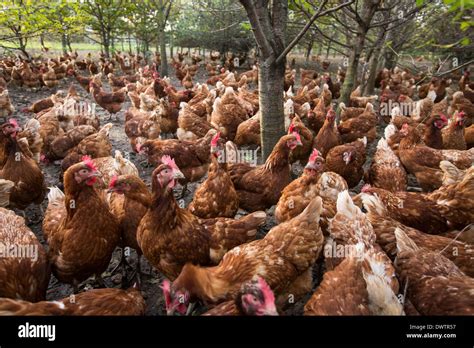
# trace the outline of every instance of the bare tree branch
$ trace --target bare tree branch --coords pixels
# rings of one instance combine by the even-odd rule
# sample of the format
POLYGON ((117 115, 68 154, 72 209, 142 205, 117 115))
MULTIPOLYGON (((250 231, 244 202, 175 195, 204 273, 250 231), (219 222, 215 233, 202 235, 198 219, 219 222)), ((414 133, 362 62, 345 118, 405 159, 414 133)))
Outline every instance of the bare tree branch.
POLYGON ((323 2, 317 11, 311 18, 300 32, 293 40, 285 49, 276 60, 277 64, 283 60, 286 56, 300 40, 311 26, 317 18, 321 17, 345 7, 354 3, 354 0, 351 0, 333 8, 323 11, 322 12, 323 5, 324 7, 328 0, 323 0, 323 2))
POLYGON ((270 44, 267 39, 259 20, 254 3, 250 0, 239 0, 245 9, 249 18, 255 37, 258 46, 261 51, 265 56, 269 56, 272 52, 272 48, 270 44))

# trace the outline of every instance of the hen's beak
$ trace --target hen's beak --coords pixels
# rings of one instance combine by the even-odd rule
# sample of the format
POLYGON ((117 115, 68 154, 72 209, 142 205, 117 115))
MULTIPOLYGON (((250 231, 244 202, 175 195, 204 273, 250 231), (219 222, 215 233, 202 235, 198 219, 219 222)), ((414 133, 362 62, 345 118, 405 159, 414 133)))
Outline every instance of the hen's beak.
POLYGON ((195 305, 195 303, 190 303, 188 306, 186 313, 186 316, 190 315, 194 309, 195 305))
POLYGON ((102 173, 98 172, 100 171, 96 171, 92 173, 89 175, 89 178, 96 177, 100 178, 102 177, 102 173))
POLYGON ((171 307, 172 308, 166 310, 167 316, 173 316, 176 310, 176 306, 175 306, 171 307))
POLYGON ((184 179, 185 177, 183 173, 179 170, 175 170, 177 171, 174 171, 173 176, 173 178, 178 180, 179 179, 184 179))
POLYGON ((273 306, 266 308, 263 313, 266 316, 277 316, 279 315, 275 306, 273 304, 273 306))

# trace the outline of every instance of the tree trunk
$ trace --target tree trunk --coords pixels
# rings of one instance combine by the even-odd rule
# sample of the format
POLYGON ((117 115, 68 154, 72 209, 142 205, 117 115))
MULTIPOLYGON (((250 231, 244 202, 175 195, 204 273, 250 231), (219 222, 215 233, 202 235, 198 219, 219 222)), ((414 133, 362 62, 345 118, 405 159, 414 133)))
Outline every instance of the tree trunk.
POLYGON ((375 81, 377 74, 378 62, 380 58, 380 51, 381 50, 377 49, 373 52, 371 59, 369 63, 369 76, 366 83, 364 91, 365 96, 366 95, 371 95, 374 93, 375 85, 375 81))
POLYGON ((326 50, 326 59, 330 58, 329 57, 331 46, 331 42, 329 42, 326 50))
POLYGON ((29 61, 30 57, 26 49, 27 42, 26 38, 25 40, 20 36, 18 36, 19 49, 29 61))
POLYGON ((70 35, 66 34, 66 39, 68 48, 70 52, 73 52, 71 45, 70 35))
POLYGON ((283 105, 284 101, 283 97, 284 85, 285 61, 279 64, 269 63, 260 58, 259 61, 259 102, 261 113, 260 127, 261 132, 262 155, 265 160, 271 153, 275 145, 285 133, 284 124, 284 112, 283 105))
POLYGON ((67 52, 67 37, 65 33, 62 33, 61 38, 62 48, 63 54, 66 54, 67 52))
POLYGON ((281 137, 285 133, 283 99, 286 59, 283 53, 285 50, 285 40, 286 26, 288 18, 288 4, 287 0, 273 0, 271 3, 271 8, 267 7, 270 3, 264 0, 240 0, 246 11, 250 21, 256 42, 259 48, 258 52, 259 70, 259 91, 260 121, 262 152, 263 160, 266 160, 281 137))
POLYGON ((313 47, 313 39, 310 39, 307 46, 305 61, 308 62, 309 60, 310 55, 313 47))
POLYGON ((109 58, 110 50, 110 45, 109 36, 107 32, 104 32, 102 35, 102 43, 104 50, 104 54, 106 58, 109 58))
POLYGON ((381 29, 379 33, 373 50, 370 58, 369 65, 369 76, 364 89, 364 94, 368 95, 372 95, 374 92, 375 86, 375 81, 378 71, 378 64, 381 57, 381 53, 385 37, 386 31, 381 29))
POLYGON ((350 55, 347 69, 346 76, 344 83, 342 87, 341 95, 339 101, 349 105, 349 100, 351 92, 352 92, 357 81, 357 75, 359 60, 363 47, 366 33, 359 32, 359 35, 350 55))
POLYGON ((173 57, 173 41, 172 34, 169 38, 169 49, 170 57, 173 57))
POLYGON ((149 50, 149 45, 148 41, 144 41, 144 53, 145 59, 147 59, 149 50))
POLYGON ((166 37, 165 33, 163 28, 163 30, 160 30, 158 34, 160 43, 160 48, 161 62, 160 73, 162 77, 167 76, 169 75, 168 68, 167 56, 166 47, 166 37))

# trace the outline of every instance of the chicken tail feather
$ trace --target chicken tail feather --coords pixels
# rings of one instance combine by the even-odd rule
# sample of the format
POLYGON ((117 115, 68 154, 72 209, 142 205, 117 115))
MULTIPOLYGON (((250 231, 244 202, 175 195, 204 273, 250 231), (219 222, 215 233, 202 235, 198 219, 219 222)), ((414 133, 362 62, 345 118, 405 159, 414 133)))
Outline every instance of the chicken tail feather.
POLYGON ((397 248, 398 252, 407 251, 415 251, 419 249, 419 248, 413 240, 409 238, 407 234, 402 230, 400 228, 396 228, 395 233, 396 240, 397 244, 397 248))
POLYGON ((463 172, 455 166, 455 165, 448 161, 441 161, 440 163, 440 167, 444 174, 443 182, 455 183, 461 180, 463 176, 463 172))
POLYGON ((12 190, 15 185, 14 182, 10 181, 11 180, 0 179, 0 207, 5 207, 9 205, 10 199, 10 195, 12 190))
POLYGON ((49 188, 50 190, 47 197, 48 199, 49 204, 54 204, 64 200, 65 196, 63 192, 56 186, 54 186, 49 188))
POLYGON ((298 217, 305 216, 310 221, 319 221, 319 220, 323 207, 322 199, 318 196, 319 197, 314 198, 303 211, 298 217))
POLYGON ((342 214, 350 218, 356 215, 359 209, 354 203, 352 199, 349 194, 349 190, 344 190, 338 194, 337 203, 337 212, 342 214))
POLYGON ((112 123, 108 123, 102 127, 99 132, 99 133, 103 134, 108 137, 109 135, 110 130, 113 126, 113 124, 112 123))
POLYGON ((400 315, 404 314, 403 307, 396 295, 393 288, 394 287, 393 283, 396 282, 395 288, 398 289, 398 284, 395 279, 394 269, 389 260, 388 261, 373 249, 371 249, 365 252, 364 259, 366 263, 363 268, 363 276, 366 282, 367 291, 369 296, 369 306, 374 314, 379 315, 400 315))
POLYGON ((388 214, 386 208, 380 199, 376 196, 364 193, 361 196, 362 201, 365 209, 370 212, 374 212, 380 215, 388 214))

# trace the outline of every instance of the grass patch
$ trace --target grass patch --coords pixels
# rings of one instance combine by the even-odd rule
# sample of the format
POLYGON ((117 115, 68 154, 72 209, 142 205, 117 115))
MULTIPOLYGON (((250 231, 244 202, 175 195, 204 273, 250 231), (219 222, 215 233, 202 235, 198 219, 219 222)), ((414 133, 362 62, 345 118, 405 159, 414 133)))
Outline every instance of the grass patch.
MULTIPOLYGON (((100 44, 94 43, 76 43, 72 42, 71 46, 73 50, 84 51, 95 51, 100 52, 101 48, 100 44)), ((62 52, 62 45, 60 41, 45 41, 45 46, 51 51, 55 51, 62 52)), ((27 45, 27 50, 36 51, 41 51, 42 47, 39 41, 32 41, 30 40, 27 45)), ((0 45, 7 47, 15 48, 10 42, 4 41, 0 41, 0 45)), ((122 50, 122 46, 119 42, 115 47, 116 50, 122 50)), ((129 46, 128 43, 124 43, 123 48, 127 51, 129 46)), ((136 49, 136 45, 132 42, 132 49, 135 50, 136 49)))

